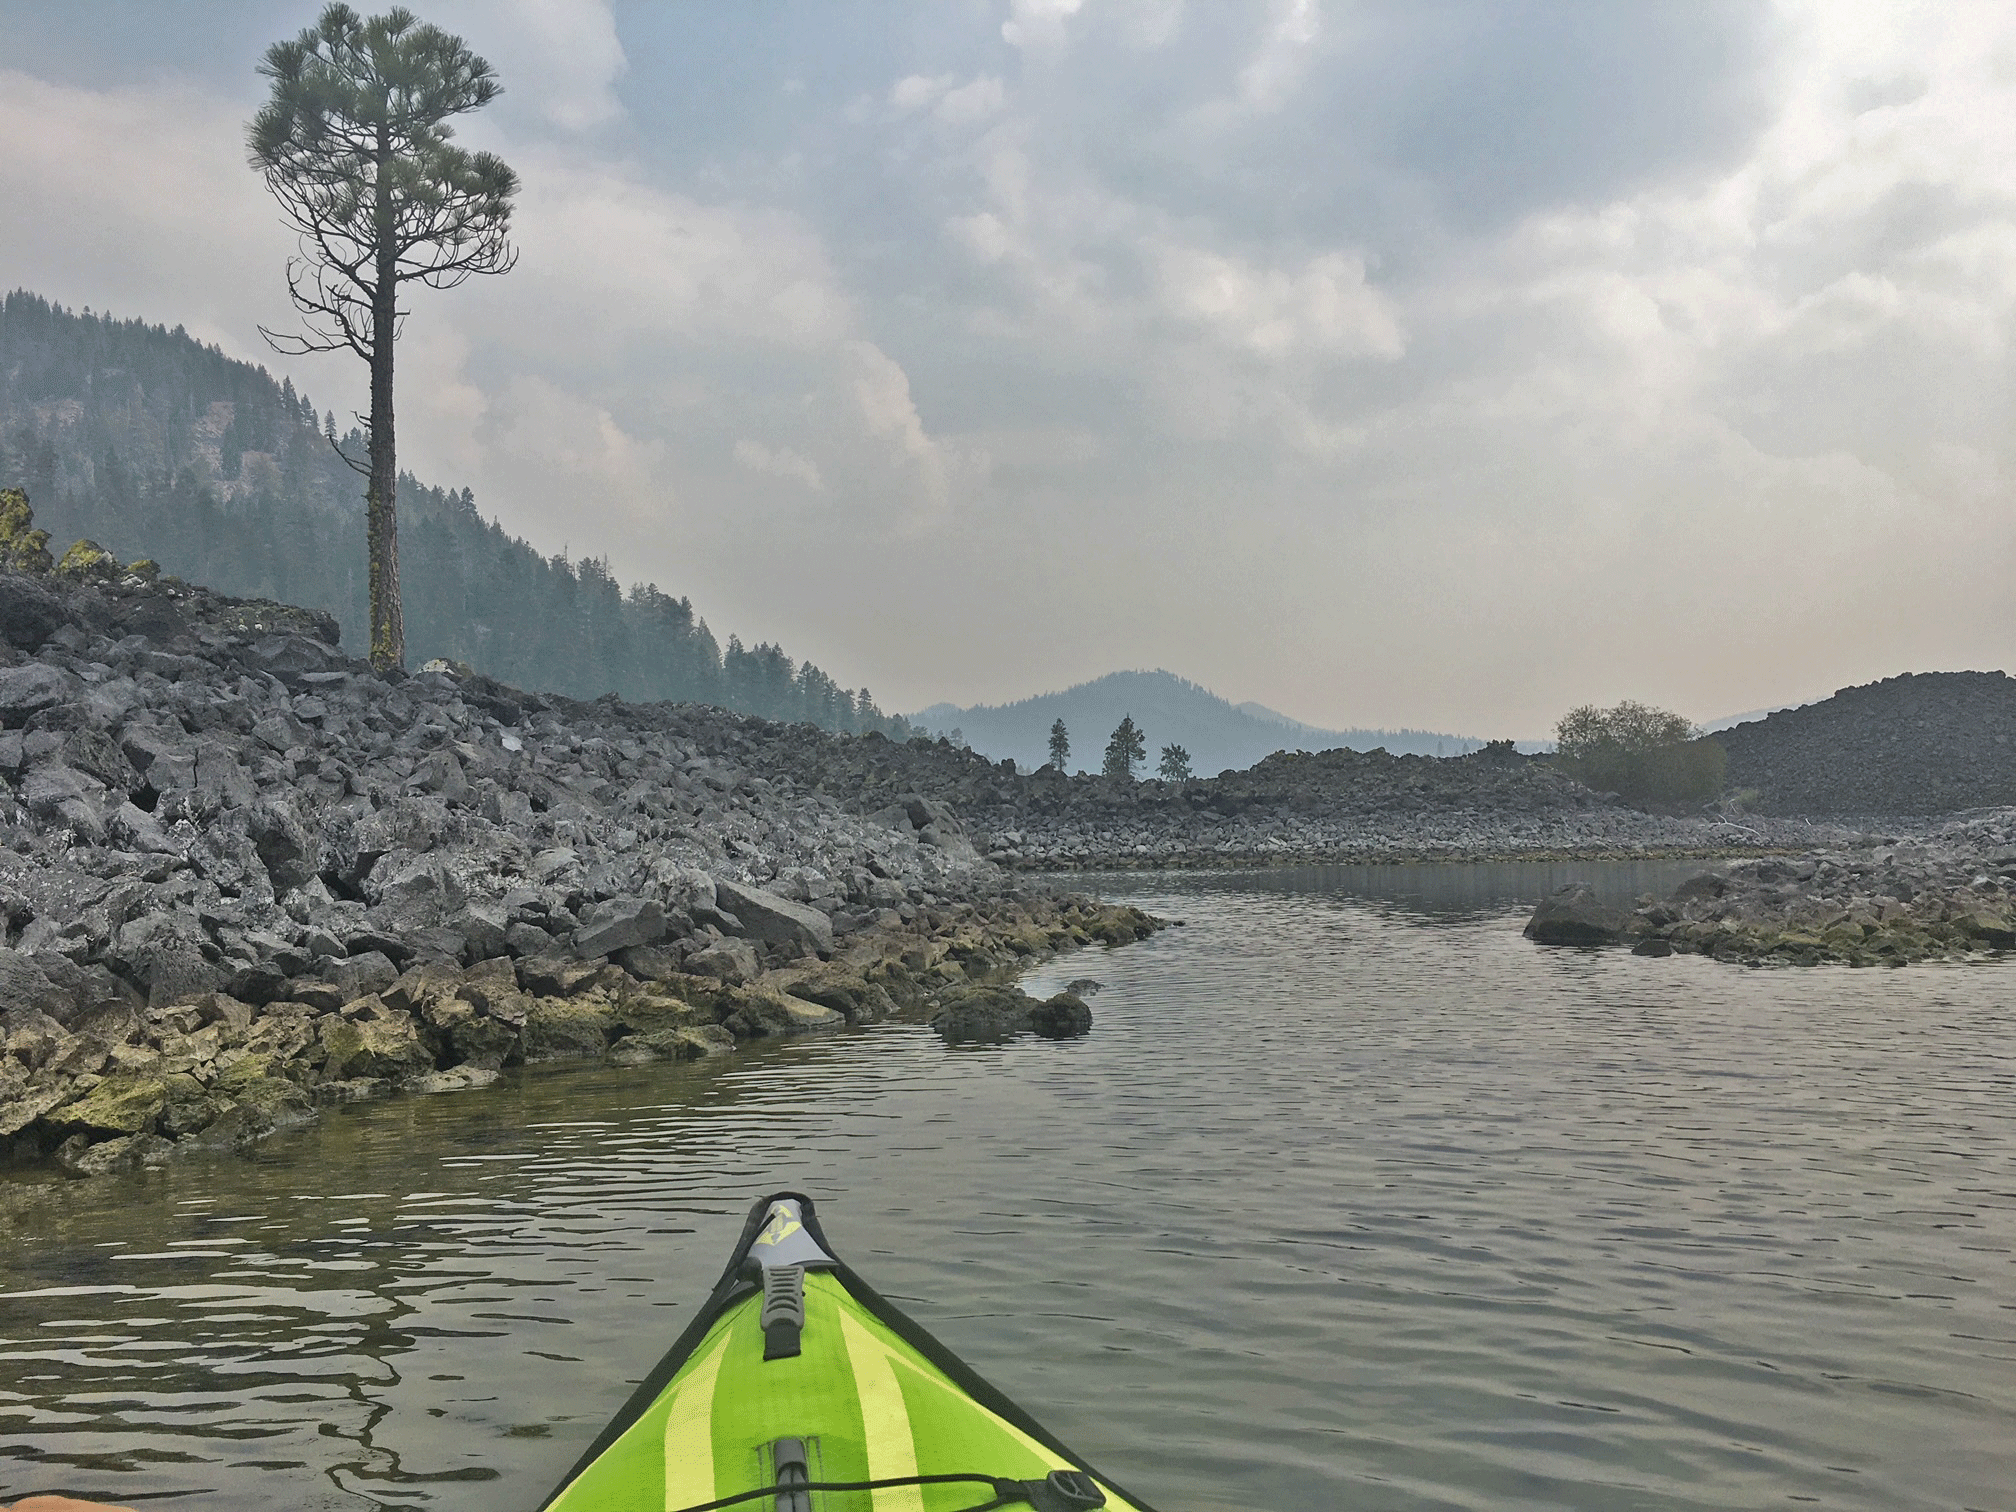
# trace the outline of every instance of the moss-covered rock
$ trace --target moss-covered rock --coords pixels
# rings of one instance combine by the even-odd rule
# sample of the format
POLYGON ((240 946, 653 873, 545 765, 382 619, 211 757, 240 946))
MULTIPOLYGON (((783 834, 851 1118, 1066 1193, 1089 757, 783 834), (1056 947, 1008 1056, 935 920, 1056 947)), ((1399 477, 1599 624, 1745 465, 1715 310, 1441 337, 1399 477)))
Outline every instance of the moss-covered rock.
POLYGON ((61 1126, 96 1136, 136 1134, 153 1130, 171 1095, 163 1077, 144 1075, 116 1074, 106 1077, 81 1098, 61 1108, 51 1118, 61 1126))
POLYGON ((323 1017, 317 1035, 325 1053, 322 1073, 331 1080, 380 1077, 397 1081, 435 1070, 435 1051, 421 1036, 419 1023, 412 1014, 394 1010, 375 997, 365 997, 338 1014, 323 1017))
POLYGON ((301 1058, 316 1043, 318 1019, 314 1009, 305 1004, 278 1001, 267 1006, 252 1024, 245 1037, 245 1050, 266 1057, 277 1065, 301 1058))
POLYGON ((732 1006, 721 1025, 739 1040, 790 1036, 839 1028, 846 1022, 842 1014, 824 1006, 793 997, 768 987, 730 988, 732 1006))
POLYGON ((122 574, 123 566, 114 555, 97 543, 88 539, 79 539, 68 548, 53 570, 57 576, 81 582, 112 582, 122 574))
POLYGON ((95 1142, 85 1133, 74 1135, 55 1151, 55 1161, 62 1170, 80 1177, 104 1175, 159 1164, 172 1152, 172 1142, 153 1134, 143 1132, 95 1142))
POLYGON ((893 1015, 897 1010, 897 1005, 886 987, 855 971, 833 964, 828 964, 786 983, 783 989, 790 995, 840 1013, 850 1024, 872 1023, 893 1015))
POLYGON ((27 494, 20 488, 0 489, 0 566, 27 573, 48 574, 52 569, 52 560, 48 548, 48 531, 33 528, 33 514, 27 494))
POLYGON ((646 1033, 715 1024, 717 1016, 711 993, 695 994, 703 997, 701 1004, 690 1001, 678 991, 675 981, 639 983, 618 998, 612 1015, 615 1025, 636 1033, 646 1033))
POLYGON ((618 1064, 639 1064, 661 1060, 685 1061, 733 1054, 736 1047, 734 1038, 724 1027, 710 1023, 696 1026, 656 1030, 624 1037, 610 1056, 618 1064))
MULTIPOLYGON (((315 1115, 309 1092, 294 1082, 278 1076, 242 1074, 235 1080, 216 1117, 193 1137, 198 1143, 232 1148, 251 1143, 283 1127, 311 1120, 315 1115)), ((251 1070, 250 1064, 241 1063, 241 1072, 251 1070)))
POLYGON ((1031 1012, 1037 1005, 1016 987, 999 985, 979 985, 951 994, 931 1023, 949 1043, 999 1043, 1031 1028, 1031 1012))
POLYGON ((597 1057, 606 1051, 615 1018, 606 1006, 593 1000, 539 998, 525 1018, 520 1037, 524 1058, 529 1061, 597 1057))
POLYGON ((1967 912, 1954 921, 1958 930, 1970 941, 1990 949, 2004 949, 2016 947, 2016 922, 2008 916, 1983 909, 1967 912))
POLYGON ((1034 1033, 1049 1039, 1060 1039, 1080 1037, 1089 1032, 1092 1024, 1092 1012, 1083 999, 1067 991, 1053 996, 1030 1009, 1028 1015, 1029 1026, 1034 1033))

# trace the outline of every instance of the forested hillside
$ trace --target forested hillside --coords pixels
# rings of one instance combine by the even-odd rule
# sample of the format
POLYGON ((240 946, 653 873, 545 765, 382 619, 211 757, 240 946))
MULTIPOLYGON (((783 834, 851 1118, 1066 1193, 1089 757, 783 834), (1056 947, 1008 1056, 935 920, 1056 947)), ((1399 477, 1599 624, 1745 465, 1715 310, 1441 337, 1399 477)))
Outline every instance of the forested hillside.
MULTIPOLYGON (((19 290, 0 303, 0 486, 24 486, 57 551, 79 536, 95 539, 124 560, 151 556, 167 572, 237 595, 266 597, 330 611, 342 625, 346 645, 361 651, 367 636, 362 481, 335 455, 324 434, 335 422, 288 382, 195 341, 182 329, 71 311, 19 290)), ((440 657, 462 661, 511 684, 586 698, 613 691, 630 700, 673 699, 714 703, 774 718, 907 736, 907 723, 877 711, 866 690, 845 690, 811 663, 797 664, 775 645, 720 644, 689 602, 646 584, 624 589, 606 560, 549 558, 481 517, 472 494, 401 479, 401 566, 409 663, 440 657)))

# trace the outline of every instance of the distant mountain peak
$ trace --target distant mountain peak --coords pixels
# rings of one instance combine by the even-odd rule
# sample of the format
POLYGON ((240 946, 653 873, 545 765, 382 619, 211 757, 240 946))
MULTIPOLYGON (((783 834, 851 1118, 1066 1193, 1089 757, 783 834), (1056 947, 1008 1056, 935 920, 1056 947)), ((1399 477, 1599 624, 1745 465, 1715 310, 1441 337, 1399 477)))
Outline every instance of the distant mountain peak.
POLYGON ((1258 703, 1235 704, 1191 680, 1160 668, 1119 670, 1065 689, 999 705, 935 704, 910 716, 911 722, 941 736, 956 732, 974 749, 994 759, 1012 758, 1024 770, 1046 763, 1050 727, 1062 718, 1071 738, 1071 770, 1097 771, 1109 736, 1124 716, 1131 716, 1146 736, 1151 771, 1162 745, 1184 746, 1193 770, 1205 776, 1225 769, 1243 769, 1282 749, 1384 748, 1397 754, 1460 756, 1483 745, 1480 738, 1428 731, 1359 729, 1329 730, 1302 722, 1258 703))

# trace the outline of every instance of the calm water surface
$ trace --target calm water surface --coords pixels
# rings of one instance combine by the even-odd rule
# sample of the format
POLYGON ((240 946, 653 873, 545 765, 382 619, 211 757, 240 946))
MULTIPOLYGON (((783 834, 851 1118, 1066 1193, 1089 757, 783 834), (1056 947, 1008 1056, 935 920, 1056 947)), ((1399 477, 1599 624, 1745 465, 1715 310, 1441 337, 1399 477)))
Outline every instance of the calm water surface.
MULTIPOLYGON (((1519 907, 1563 878, 1544 867, 1308 871, 1269 877, 1113 879, 1107 889, 1188 924, 1123 951, 1083 953, 1042 969, 1030 990, 1097 976, 1097 1029, 1083 1042, 948 1051, 927 1031, 894 1025, 748 1057, 725 1069, 538 1071, 495 1090, 351 1108, 258 1150, 122 1180, 73 1184, 37 1174, 0 1182, 0 1497, 57 1489, 198 1507, 533 1509, 692 1312, 757 1193, 793 1185, 819 1196, 830 1235, 863 1272, 1083 1452, 1169 1512, 1191 1509, 2006 1509, 2016 1505, 2016 978, 2007 967, 1778 971, 1531 947, 1519 907)), ((1620 866, 1603 885, 1626 896, 1672 875, 1620 866)))

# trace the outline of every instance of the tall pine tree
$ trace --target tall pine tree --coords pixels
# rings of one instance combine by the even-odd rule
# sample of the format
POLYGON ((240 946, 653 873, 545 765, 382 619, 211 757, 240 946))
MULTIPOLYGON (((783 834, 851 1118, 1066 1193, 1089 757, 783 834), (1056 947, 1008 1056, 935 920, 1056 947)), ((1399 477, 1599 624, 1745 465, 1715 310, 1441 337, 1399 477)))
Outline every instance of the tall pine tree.
POLYGON ((500 91, 489 65, 453 36, 397 8, 367 21, 345 4, 332 3, 315 26, 269 49, 258 71, 272 81, 272 94, 249 128, 250 157, 300 240, 301 254, 287 265, 290 294, 304 318, 305 335, 264 333, 277 350, 296 353, 347 348, 366 361, 371 376, 366 460, 345 457, 366 479, 371 661, 381 668, 404 665, 404 621, 399 576, 393 361, 404 283, 451 289, 475 275, 508 272, 516 257, 506 237, 517 178, 501 158, 456 147, 449 119, 487 105, 500 91))

